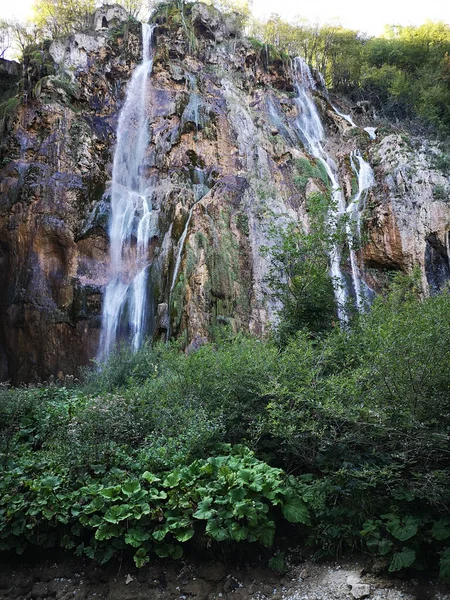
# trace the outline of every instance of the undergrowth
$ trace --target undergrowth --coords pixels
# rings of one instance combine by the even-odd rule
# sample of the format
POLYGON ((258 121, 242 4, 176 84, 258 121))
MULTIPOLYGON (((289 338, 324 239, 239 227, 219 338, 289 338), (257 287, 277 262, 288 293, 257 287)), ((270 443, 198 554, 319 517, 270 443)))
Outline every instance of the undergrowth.
POLYGON ((279 528, 293 540, 311 546, 318 556, 337 556, 357 550, 384 560, 388 571, 414 568, 450 577, 450 525, 449 410, 450 296, 446 291, 425 300, 417 299, 413 286, 396 279, 389 294, 377 298, 370 312, 357 318, 350 329, 332 328, 322 332, 298 331, 287 338, 264 341, 226 334, 189 355, 172 346, 147 344, 136 355, 122 347, 104 364, 89 371, 82 384, 70 388, 53 386, 0 389, 0 550, 22 552, 28 547, 62 547, 103 562, 120 553, 130 553, 139 567, 154 555, 178 558, 189 543, 213 552, 223 544, 254 543, 277 549, 279 528))

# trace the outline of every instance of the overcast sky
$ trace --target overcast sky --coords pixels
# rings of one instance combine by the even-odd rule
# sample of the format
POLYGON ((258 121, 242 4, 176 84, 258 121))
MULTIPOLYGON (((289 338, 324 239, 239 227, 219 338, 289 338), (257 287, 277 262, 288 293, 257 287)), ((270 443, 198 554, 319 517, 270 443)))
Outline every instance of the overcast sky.
MULTIPOLYGON (((253 0, 253 13, 259 17, 268 17, 274 11, 287 20, 292 20, 296 15, 316 22, 323 23, 332 21, 340 23, 345 27, 357 29, 375 35, 381 33, 384 24, 419 25, 428 19, 435 20, 441 20, 450 24, 450 0, 377 0, 368 2, 363 0, 253 0)), ((11 16, 26 18, 29 14, 32 0, 1 0, 0 17, 7 18, 11 16)))

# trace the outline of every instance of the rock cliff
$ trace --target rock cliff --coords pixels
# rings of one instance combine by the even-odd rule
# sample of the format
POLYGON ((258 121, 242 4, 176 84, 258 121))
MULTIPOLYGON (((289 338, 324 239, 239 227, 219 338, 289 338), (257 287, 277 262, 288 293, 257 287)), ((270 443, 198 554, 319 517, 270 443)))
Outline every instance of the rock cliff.
MULTIPOLYGON (((152 332, 156 338, 181 337, 186 346, 200 344, 218 322, 261 335, 276 316, 277 306, 264 282, 269 265, 260 248, 274 243, 270 230, 294 219, 307 223, 306 197, 325 185, 319 178, 300 184, 303 160, 311 160, 295 127, 296 107, 293 77, 288 59, 243 38, 236 14, 223 17, 206 5, 194 4, 186 22, 170 9, 158 13, 153 71, 148 94, 151 136, 144 168, 150 187, 158 232, 150 246, 152 265, 150 273, 152 332)), ((109 190, 118 117, 131 73, 142 56, 140 25, 126 20, 120 10, 109 7, 96 15, 94 31, 77 34, 26 54, 23 67, 21 101, 5 125, 0 158, 0 362, 2 378, 18 382, 72 373, 96 355, 101 323, 101 305, 109 267, 109 190)), ((409 138, 394 131, 378 130, 376 140, 337 113, 326 94, 317 92, 316 99, 327 133, 326 150, 335 158, 347 203, 355 192, 349 154, 358 147, 375 171, 375 185, 370 188, 362 213, 363 245, 356 253, 369 286, 379 289, 388 270, 410 271, 417 263, 422 268, 424 293, 435 293, 449 277, 450 182, 439 169, 440 150, 434 143, 409 138)), ((376 125, 368 115, 355 115, 362 126, 376 125)))

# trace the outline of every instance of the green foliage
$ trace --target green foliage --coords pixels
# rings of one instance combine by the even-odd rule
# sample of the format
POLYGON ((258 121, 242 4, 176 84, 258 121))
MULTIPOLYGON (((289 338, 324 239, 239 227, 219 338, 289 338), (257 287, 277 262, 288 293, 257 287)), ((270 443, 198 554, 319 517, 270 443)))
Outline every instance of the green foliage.
POLYGON ((95 10, 95 0, 34 0, 33 8, 34 12, 34 23, 41 31, 44 37, 53 38, 63 35, 68 35, 76 31, 82 31, 89 27, 91 23, 91 17, 95 10))
POLYGON ((41 463, 37 472, 29 454, 18 459, 16 467, 5 474, 0 484, 0 550, 14 549, 21 552, 28 543, 46 548, 60 543, 63 548, 70 549, 104 563, 117 553, 131 547, 137 567, 146 564, 151 552, 160 557, 180 558, 183 554, 182 545, 195 536, 215 541, 258 542, 265 546, 272 546, 275 533, 274 507, 280 506, 286 519, 295 523, 308 521, 308 511, 305 504, 294 496, 282 470, 271 467, 255 458, 246 447, 223 446, 223 454, 200 460, 157 476, 147 471, 142 473, 142 464, 135 463, 131 472, 116 468, 96 476, 84 474, 72 480, 66 468, 53 464, 51 460, 41 463))
MULTIPOLYGON (((332 328, 336 315, 336 311, 332 279, 329 274, 329 253, 334 243, 339 243, 340 231, 332 232, 327 222, 329 203, 328 197, 316 192, 308 197, 309 227, 308 233, 296 223, 289 224, 285 230, 273 229, 272 234, 274 243, 271 247, 261 249, 265 253, 270 254, 271 264, 267 282, 275 296, 280 300, 282 307, 279 314, 280 322, 277 329, 280 342, 283 343, 294 333, 304 328, 316 333, 332 328)), ((305 160, 299 165, 306 177, 325 177, 320 168, 305 160)))
POLYGON ((450 26, 442 22, 429 22, 417 27, 389 26, 382 37, 367 38, 359 32, 332 25, 317 26, 301 20, 293 23, 284 22, 279 16, 273 14, 266 23, 253 22, 251 33, 256 42, 269 44, 292 55, 302 55, 308 63, 323 74, 327 86, 338 92, 349 94, 355 100, 365 99, 371 101, 385 118, 405 119, 419 118, 432 126, 445 137, 450 132, 450 57, 450 26))
POLYGON ((275 548, 269 566, 284 571, 284 555, 276 549, 277 526, 284 522, 284 533, 312 546, 319 555, 333 556, 356 549, 385 559, 390 571, 420 568, 449 579, 450 559, 450 467, 448 453, 450 366, 450 295, 446 290, 429 299, 419 298, 417 276, 396 275, 388 292, 379 296, 368 313, 355 320, 351 329, 333 328, 326 332, 296 331, 281 347, 270 340, 223 336, 188 355, 173 346, 148 345, 135 355, 122 348, 87 378, 83 387, 0 388, 0 549, 22 552, 28 546, 61 547, 102 562, 127 552, 139 567, 147 563, 152 555, 180 558, 187 543, 217 551, 221 544, 254 543, 275 548))

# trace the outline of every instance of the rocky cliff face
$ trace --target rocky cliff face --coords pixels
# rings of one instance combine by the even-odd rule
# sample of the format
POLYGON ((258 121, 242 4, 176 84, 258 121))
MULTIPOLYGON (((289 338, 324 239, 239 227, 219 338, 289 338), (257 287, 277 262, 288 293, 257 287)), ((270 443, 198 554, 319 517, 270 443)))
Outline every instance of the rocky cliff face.
MULTIPOLYGON (((266 53, 241 36, 236 16, 221 18, 211 7, 195 4, 188 25, 169 12, 158 16, 153 73, 148 95, 151 137, 145 167, 159 230, 150 247, 153 262, 150 279, 154 337, 179 336, 192 347, 208 337, 214 324, 227 322, 234 328, 262 334, 278 310, 266 287, 265 278, 269 266, 260 249, 273 243, 270 229, 293 219, 307 223, 306 197, 324 184, 318 179, 299 186, 302 158, 310 160, 295 129, 296 109, 292 73, 280 56, 267 59, 266 53)), ((109 250, 108 246, 109 188, 118 116, 131 73, 141 56, 140 25, 122 21, 116 12, 96 17, 97 30, 55 42, 25 64, 23 99, 3 141, 0 178, 0 308, 2 377, 18 382, 73 372, 97 353, 102 299, 108 275, 109 250)), ((436 291, 449 276, 448 235, 450 228, 449 180, 436 167, 440 152, 433 144, 407 139, 393 132, 373 139, 337 114, 325 96, 318 94, 316 99, 328 132, 327 149, 335 158, 348 202, 354 193, 354 179, 349 160, 350 151, 359 148, 375 170, 376 184, 370 190, 363 215, 364 245, 357 253, 370 287, 378 289, 386 270, 411 270, 416 263, 422 266, 424 291, 436 291)), ((361 124, 372 125, 366 115, 361 124)))

